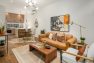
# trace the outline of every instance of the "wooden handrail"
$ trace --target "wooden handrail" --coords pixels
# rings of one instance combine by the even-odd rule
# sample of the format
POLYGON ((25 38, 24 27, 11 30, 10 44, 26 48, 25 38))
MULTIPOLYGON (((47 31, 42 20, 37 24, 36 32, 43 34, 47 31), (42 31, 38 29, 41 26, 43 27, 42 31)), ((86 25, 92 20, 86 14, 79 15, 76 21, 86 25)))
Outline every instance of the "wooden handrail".
POLYGON ((79 55, 78 55, 65 51, 62 50, 63 53, 66 53, 74 56, 78 56, 78 57, 86 59, 90 61, 94 61, 94 59, 92 58, 87 57, 79 55))

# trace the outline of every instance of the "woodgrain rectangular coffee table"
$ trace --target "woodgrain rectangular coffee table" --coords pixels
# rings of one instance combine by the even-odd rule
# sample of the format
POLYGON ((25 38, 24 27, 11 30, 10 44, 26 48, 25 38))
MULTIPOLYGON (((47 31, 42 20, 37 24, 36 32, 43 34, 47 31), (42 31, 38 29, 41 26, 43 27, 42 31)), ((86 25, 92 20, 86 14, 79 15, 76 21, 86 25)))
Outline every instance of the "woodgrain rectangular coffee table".
POLYGON ((57 57, 57 49, 53 47, 52 47, 49 49, 48 49, 41 47, 37 47, 37 45, 35 44, 31 44, 30 43, 29 48, 30 51, 35 50, 38 52, 43 55, 44 61, 46 63, 50 63, 51 61, 57 57))

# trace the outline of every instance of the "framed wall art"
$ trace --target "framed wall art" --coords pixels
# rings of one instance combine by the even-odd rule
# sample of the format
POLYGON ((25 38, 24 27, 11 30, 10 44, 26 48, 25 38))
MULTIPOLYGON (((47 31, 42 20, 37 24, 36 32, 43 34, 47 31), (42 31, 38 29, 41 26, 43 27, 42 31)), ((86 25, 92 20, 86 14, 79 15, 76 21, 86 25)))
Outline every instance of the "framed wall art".
POLYGON ((70 16, 71 15, 67 14, 65 15, 55 16, 51 17, 51 31, 63 31, 68 32, 69 30, 69 28, 70 16))

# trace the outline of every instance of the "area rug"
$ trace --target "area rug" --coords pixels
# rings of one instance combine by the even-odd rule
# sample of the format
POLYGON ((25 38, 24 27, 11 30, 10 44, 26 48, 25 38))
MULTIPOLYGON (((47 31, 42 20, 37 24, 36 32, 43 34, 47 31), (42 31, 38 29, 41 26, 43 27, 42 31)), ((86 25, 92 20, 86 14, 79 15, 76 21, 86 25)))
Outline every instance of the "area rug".
MULTIPOLYGON (((30 52, 29 49, 29 45, 24 45, 26 46, 16 47, 18 48, 13 48, 12 50, 19 63, 44 63, 44 62, 41 58, 42 56, 33 51, 34 52, 30 52)), ((56 58, 50 63, 60 63, 59 53, 57 53, 57 58, 56 58)))
POLYGON ((15 38, 8 40, 8 42, 16 44, 14 43, 28 43, 32 42, 32 40, 28 40, 26 41, 21 38, 15 38))

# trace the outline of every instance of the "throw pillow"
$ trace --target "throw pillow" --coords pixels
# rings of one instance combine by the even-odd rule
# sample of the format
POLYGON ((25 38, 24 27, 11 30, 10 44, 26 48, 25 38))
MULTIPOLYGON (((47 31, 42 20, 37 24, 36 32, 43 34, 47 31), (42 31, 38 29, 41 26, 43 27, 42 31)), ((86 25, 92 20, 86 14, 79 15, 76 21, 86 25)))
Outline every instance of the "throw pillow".
POLYGON ((49 35, 49 39, 52 39, 53 35, 51 32, 49 35))
POLYGON ((52 38, 55 42, 57 39, 57 33, 54 33, 52 38))

